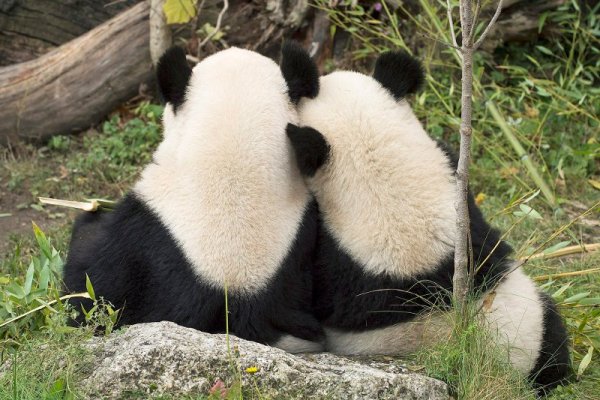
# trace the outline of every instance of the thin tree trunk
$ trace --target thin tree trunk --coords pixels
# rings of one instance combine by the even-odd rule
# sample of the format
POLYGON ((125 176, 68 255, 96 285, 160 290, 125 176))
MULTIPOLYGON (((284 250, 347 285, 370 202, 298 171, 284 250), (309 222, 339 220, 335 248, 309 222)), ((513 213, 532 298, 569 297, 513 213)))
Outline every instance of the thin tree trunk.
MULTIPOLYGON (((472 0, 460 0, 460 19, 462 31, 462 41, 460 51, 462 58, 462 84, 461 103, 460 148, 459 159, 456 174, 457 194, 455 207, 457 212, 457 230, 456 234, 453 285, 453 293, 455 301, 459 308, 463 308, 466 301, 471 281, 469 277, 471 254, 470 221, 468 204, 469 186, 469 169, 471 153, 472 125, 472 96, 473 74, 473 53, 481 44, 489 33, 499 16, 502 8, 502 0, 499 0, 495 14, 477 41, 474 40, 475 20, 480 10, 476 10, 473 14, 472 0)), ((448 15, 452 33, 453 45, 457 46, 452 24, 450 1, 448 1, 448 15)), ((478 8, 481 3, 477 2, 478 8)))
POLYGON ((468 186, 472 128, 471 124, 472 116, 472 90, 473 68, 472 64, 473 46, 473 39, 471 35, 471 29, 473 20, 471 0, 460 0, 460 16, 462 31, 462 43, 461 47, 462 61, 461 121, 460 128, 460 146, 459 159, 456 173, 457 197, 455 206, 457 214, 457 232, 456 236, 453 284, 454 296, 458 305, 463 305, 467 295, 469 286, 468 273, 469 249, 469 235, 470 225, 468 205, 468 186))

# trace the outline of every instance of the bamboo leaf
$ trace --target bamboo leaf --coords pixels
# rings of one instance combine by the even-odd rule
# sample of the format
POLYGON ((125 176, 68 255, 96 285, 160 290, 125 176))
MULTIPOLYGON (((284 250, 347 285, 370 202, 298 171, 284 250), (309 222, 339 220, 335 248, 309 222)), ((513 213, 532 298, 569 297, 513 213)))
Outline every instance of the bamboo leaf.
POLYGON ((88 275, 86 273, 86 288, 87 292, 92 300, 96 300, 94 289, 90 279, 88 275))
POLYGON ((31 262, 26 273, 25 280, 23 288, 23 290, 26 296, 31 292, 31 288, 32 286, 35 269, 34 264, 32 263, 31 262))
POLYGON ((543 254, 549 254, 564 248, 570 244, 571 242, 571 240, 567 240, 569 241, 563 241, 556 244, 548 248, 543 251, 543 254))
POLYGON ((9 295, 17 299, 23 299, 26 295, 24 292, 23 287, 14 282, 13 282, 7 286, 6 289, 9 295))
POLYGON ((571 286, 571 282, 568 283, 564 285, 551 295, 555 299, 559 297, 571 286))
POLYGON ((38 244, 44 255, 45 255, 47 259, 51 259, 52 258, 52 254, 51 247, 47 238, 42 230, 33 222, 32 223, 35 237, 38 244))
POLYGON ((524 200, 523 199, 523 203, 527 203, 529 202, 538 196, 540 192, 540 189, 538 189, 535 191, 528 197, 524 200))
POLYGON ((590 346, 586 355, 582 360, 578 368, 577 376, 577 380, 579 380, 591 362, 594 349, 593 346, 590 346))
POLYGON ((562 303, 576 303, 585 298, 591 294, 592 293, 588 291, 586 292, 582 292, 569 297, 570 298, 565 299, 562 303))
POLYGON ((595 180, 593 179, 589 179, 588 182, 591 186, 598 190, 600 190, 600 181, 595 180))
POLYGON ((48 287, 48 285, 50 278, 50 269, 47 265, 40 271, 39 278, 39 285, 38 285, 40 289, 45 291, 48 287))
POLYGON ((579 301, 578 303, 579 305, 592 306, 600 305, 600 298, 596 297, 597 298, 585 298, 579 301))
POLYGON ((543 46, 539 45, 535 47, 541 52, 547 55, 553 56, 553 52, 549 49, 543 46))
POLYGON ((519 216, 526 216, 529 218, 539 220, 543 219, 541 215, 535 210, 529 206, 525 204, 520 204, 519 207, 521 211, 518 211, 514 212, 514 215, 519 216))

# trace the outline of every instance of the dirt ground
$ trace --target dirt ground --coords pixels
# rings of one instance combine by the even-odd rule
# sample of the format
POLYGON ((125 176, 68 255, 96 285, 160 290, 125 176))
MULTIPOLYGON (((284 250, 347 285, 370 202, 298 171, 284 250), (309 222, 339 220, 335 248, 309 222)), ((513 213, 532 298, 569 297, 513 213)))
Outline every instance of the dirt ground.
POLYGON ((10 240, 11 236, 32 234, 32 222, 34 222, 45 232, 57 229, 72 222, 76 212, 67 209, 47 206, 42 210, 37 210, 31 207, 31 195, 28 193, 20 193, 7 189, 3 182, 0 182, 0 258, 4 256, 12 247, 10 240))

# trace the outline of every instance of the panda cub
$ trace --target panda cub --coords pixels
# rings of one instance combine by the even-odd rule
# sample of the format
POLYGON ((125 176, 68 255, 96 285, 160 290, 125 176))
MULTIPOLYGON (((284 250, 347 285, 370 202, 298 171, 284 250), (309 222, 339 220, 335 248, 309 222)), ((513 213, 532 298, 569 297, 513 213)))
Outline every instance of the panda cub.
MULTIPOLYGON (((319 351, 322 347, 323 332, 311 309, 311 259, 315 248, 317 208, 293 160, 293 153, 285 132, 287 123, 297 123, 296 104, 300 97, 315 96, 318 85, 318 73, 307 54, 294 48, 283 48, 282 68, 302 73, 284 75, 275 62, 254 52, 237 48, 222 51, 205 59, 192 69, 188 66, 183 49, 172 48, 163 55, 157 66, 158 87, 167 103, 164 112, 164 138, 133 188, 110 213, 86 213, 76 220, 64 274, 65 292, 70 293, 86 291, 86 274, 90 278, 95 292, 121 310, 119 325, 167 320, 210 333, 225 331, 225 288, 228 296, 229 330, 238 337, 276 346, 291 352, 319 351)), ((75 300, 75 308, 90 307, 90 300, 75 300)))
MULTIPOLYGON (((418 61, 403 53, 387 53, 378 58, 373 77, 350 71, 337 71, 321 78, 319 93, 314 99, 302 99, 299 104, 300 125, 289 124, 287 131, 295 151, 298 165, 318 203, 320 213, 319 234, 314 271, 314 301, 317 317, 323 324, 326 334, 326 349, 339 354, 404 354, 448 337, 451 325, 442 309, 451 307, 451 299, 456 218, 455 206, 456 188, 454 175, 456 160, 446 148, 429 137, 404 98, 415 91, 424 78, 418 61)), ((511 249, 487 223, 470 195, 469 204, 473 253, 476 264, 475 289, 479 294, 489 294, 493 304, 483 307, 484 317, 508 353, 511 363, 542 387, 551 387, 562 381, 570 370, 566 330, 550 297, 540 291, 510 258, 511 249)))

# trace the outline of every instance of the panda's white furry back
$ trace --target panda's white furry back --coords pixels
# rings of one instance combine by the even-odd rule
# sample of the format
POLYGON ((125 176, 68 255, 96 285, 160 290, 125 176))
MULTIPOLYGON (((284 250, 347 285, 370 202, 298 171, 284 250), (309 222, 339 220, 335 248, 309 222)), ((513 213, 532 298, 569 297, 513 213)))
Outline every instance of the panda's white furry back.
MULTIPOLYGON (((440 310, 451 306, 454 242, 456 235, 456 215, 454 205, 456 194, 454 175, 456 161, 451 151, 428 136, 405 99, 423 80, 420 64, 405 53, 386 53, 378 59, 373 77, 353 72, 337 71, 321 78, 319 94, 313 99, 304 99, 299 104, 300 126, 288 126, 288 134, 296 151, 297 162, 318 202, 320 214, 319 237, 314 272, 316 314, 327 333, 327 349, 341 354, 409 353, 426 344, 444 339, 449 333, 449 324, 440 310)), ((473 257, 476 263, 475 289, 480 293, 495 292, 495 298, 485 317, 515 367, 527 374, 540 386, 550 387, 564 379, 568 371, 569 359, 566 331, 551 299, 540 291, 510 258, 511 249, 487 223, 470 195, 469 197, 473 257)))
POLYGON ((247 50, 232 48, 208 57, 191 70, 181 49, 173 48, 162 57, 157 68, 158 83, 166 102, 164 118, 164 138, 132 190, 110 214, 83 214, 76 223, 64 278, 67 292, 85 291, 85 276, 89 276, 97 294, 121 309, 120 324, 167 320, 209 332, 225 332, 225 287, 228 291, 230 332, 244 338, 278 346, 291 351, 314 351, 321 348, 322 330, 311 312, 310 264, 316 237, 316 207, 293 161, 293 153, 285 133, 286 124, 297 122, 295 103, 300 95, 309 97, 318 84, 316 71, 296 77, 290 65, 303 70, 309 57, 297 47, 284 47, 281 70, 272 60, 247 50))

